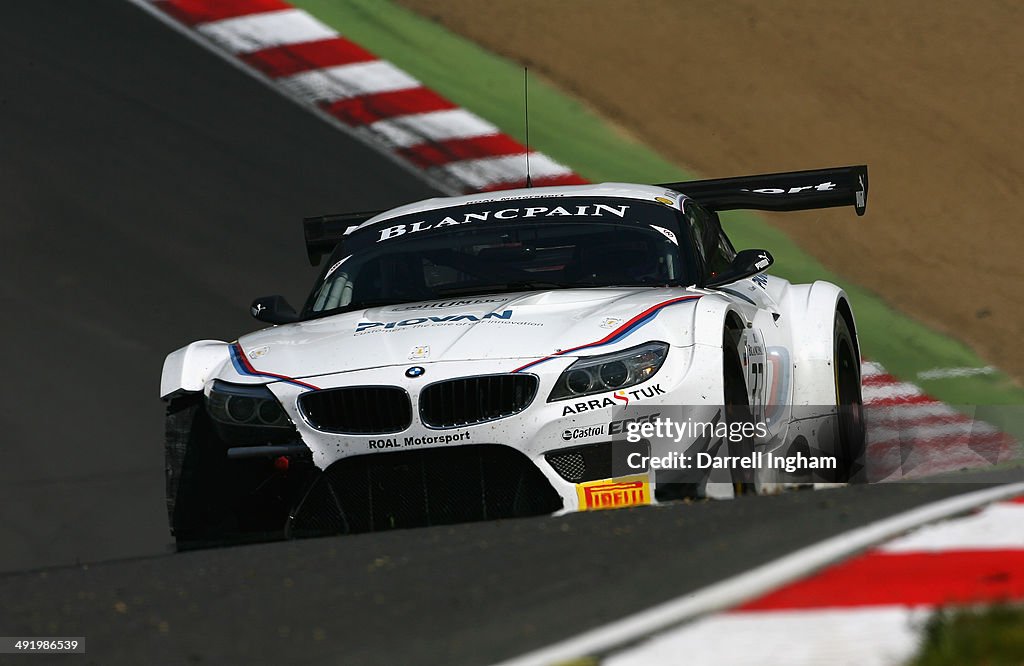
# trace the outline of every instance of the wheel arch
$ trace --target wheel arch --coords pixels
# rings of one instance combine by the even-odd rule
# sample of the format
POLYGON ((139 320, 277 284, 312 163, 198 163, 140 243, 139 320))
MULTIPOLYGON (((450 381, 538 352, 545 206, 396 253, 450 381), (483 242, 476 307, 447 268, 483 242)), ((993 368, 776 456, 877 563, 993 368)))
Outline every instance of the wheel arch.
POLYGON ((837 313, 845 320, 854 339, 858 364, 860 360, 860 352, 855 323, 847 295, 839 286, 823 281, 817 281, 811 284, 795 285, 788 291, 788 307, 792 329, 792 346, 794 385, 793 401, 795 405, 834 407, 836 402, 835 387, 834 326, 837 313))
POLYGON ((704 297, 699 301, 693 312, 693 343, 721 348, 723 339, 723 332, 728 328, 743 331, 746 327, 746 323, 740 312, 724 299, 708 297, 704 297))
POLYGON ((216 340, 201 340, 190 344, 169 354, 164 361, 160 385, 160 397, 167 400, 182 394, 202 391, 209 378, 226 363, 230 362, 228 343, 216 340))
MULTIPOLYGON (((738 381, 742 387, 742 392, 746 397, 747 391, 746 379, 743 371, 745 355, 740 352, 740 347, 746 344, 744 332, 747 328, 739 314, 734 310, 729 310, 725 314, 721 329, 722 347, 722 363, 723 389, 727 394, 729 390, 728 384, 730 379, 727 375, 730 369, 729 363, 727 363, 727 355, 731 355, 737 365, 734 369, 739 373, 737 377, 732 377, 732 381, 738 381), (729 332, 735 332, 735 346, 729 349, 725 348, 729 332)), ((728 396, 726 395, 726 404, 728 404, 728 396)))
MULTIPOLYGON (((743 315, 730 303, 724 299, 709 296, 701 299, 693 310, 692 340, 695 345, 695 358, 691 372, 695 381, 700 378, 709 383, 713 382, 717 389, 714 401, 719 404, 723 404, 725 388, 725 363, 724 344, 726 331, 735 330, 742 345, 743 333, 747 327, 743 315)), ((741 354, 738 348, 734 352, 741 354)))
POLYGON ((741 331, 745 329, 746 327, 738 313, 734 310, 730 310, 726 312, 723 324, 723 329, 730 330, 736 330, 741 331))

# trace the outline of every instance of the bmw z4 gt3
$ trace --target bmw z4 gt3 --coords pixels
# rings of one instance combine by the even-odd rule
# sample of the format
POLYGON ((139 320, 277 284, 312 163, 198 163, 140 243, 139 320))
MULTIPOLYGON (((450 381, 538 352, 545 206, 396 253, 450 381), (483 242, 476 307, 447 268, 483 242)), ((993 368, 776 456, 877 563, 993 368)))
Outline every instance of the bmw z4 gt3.
POLYGON ((792 482, 855 480, 863 466, 864 432, 857 330, 848 297, 831 283, 794 284, 766 273, 774 260, 767 249, 736 250, 720 224, 718 211, 736 208, 786 210, 851 205, 863 214, 867 191, 866 166, 659 185, 614 184, 524 189, 423 201, 376 214, 333 215, 305 220, 307 253, 324 268, 304 306, 296 312, 279 295, 255 300, 253 317, 273 325, 230 342, 199 340, 167 356, 160 393, 168 403, 166 452, 167 502, 172 530, 180 542, 250 532, 341 533, 654 503, 684 497, 770 491, 792 482), (770 460, 813 460, 799 469, 770 460))

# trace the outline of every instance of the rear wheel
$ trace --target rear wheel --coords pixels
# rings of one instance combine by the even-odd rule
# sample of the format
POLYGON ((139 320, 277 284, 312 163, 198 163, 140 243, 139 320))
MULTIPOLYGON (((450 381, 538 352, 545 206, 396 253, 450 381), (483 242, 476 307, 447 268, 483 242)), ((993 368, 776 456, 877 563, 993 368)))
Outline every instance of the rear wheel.
POLYGON ((852 482, 863 480, 865 471, 865 457, 866 433, 861 386, 861 368, 849 326, 841 313, 837 312, 835 316, 834 331, 834 366, 837 412, 837 431, 836 435, 837 481, 852 482))

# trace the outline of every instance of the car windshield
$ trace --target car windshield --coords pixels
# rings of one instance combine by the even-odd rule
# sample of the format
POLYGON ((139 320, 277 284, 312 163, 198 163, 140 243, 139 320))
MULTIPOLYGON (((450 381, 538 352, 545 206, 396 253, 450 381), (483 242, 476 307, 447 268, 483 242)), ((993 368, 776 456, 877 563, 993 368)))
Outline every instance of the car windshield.
POLYGON ((357 232, 336 251, 306 306, 305 317, 378 306, 463 296, 550 289, 637 286, 677 286, 692 283, 694 274, 687 247, 680 248, 677 239, 688 237, 680 233, 678 210, 665 205, 627 199, 590 199, 562 198, 557 200, 503 201, 445 209, 396 218, 357 232))

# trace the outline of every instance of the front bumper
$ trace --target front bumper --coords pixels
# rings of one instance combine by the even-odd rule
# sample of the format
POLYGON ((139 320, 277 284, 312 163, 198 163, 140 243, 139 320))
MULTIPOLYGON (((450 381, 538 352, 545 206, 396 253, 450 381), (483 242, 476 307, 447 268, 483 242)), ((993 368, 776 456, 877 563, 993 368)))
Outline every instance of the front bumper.
MULTIPOLYGON (((548 403, 547 399, 560 374, 576 359, 569 357, 555 357, 528 370, 539 378, 538 390, 530 405, 517 414, 489 422, 455 428, 431 428, 420 419, 419 398, 422 388, 439 380, 508 373, 534 359, 515 358, 479 361, 415 362, 425 370, 421 376, 410 378, 405 372, 413 363, 321 376, 314 380, 323 389, 363 386, 395 386, 407 391, 412 405, 412 424, 399 432, 369 435, 338 434, 317 429, 306 419, 297 405, 303 388, 282 381, 268 385, 281 402, 312 455, 315 466, 327 472, 346 459, 363 458, 368 461, 385 456, 469 446, 506 446, 528 459, 557 494, 565 511, 587 508, 585 499, 596 492, 585 490, 603 479, 575 476, 553 466, 550 454, 582 447, 625 443, 625 421, 668 414, 682 406, 721 405, 721 349, 697 346, 672 347, 658 373, 644 383, 619 391, 548 403)), ((632 469, 624 471, 637 483, 644 481, 644 493, 629 492, 615 497, 630 499, 629 504, 653 502, 650 485, 654 480, 653 471, 632 469)), ((603 504, 617 504, 605 496, 603 504)))

